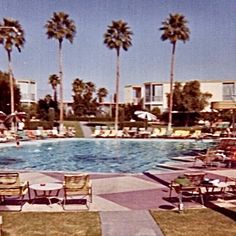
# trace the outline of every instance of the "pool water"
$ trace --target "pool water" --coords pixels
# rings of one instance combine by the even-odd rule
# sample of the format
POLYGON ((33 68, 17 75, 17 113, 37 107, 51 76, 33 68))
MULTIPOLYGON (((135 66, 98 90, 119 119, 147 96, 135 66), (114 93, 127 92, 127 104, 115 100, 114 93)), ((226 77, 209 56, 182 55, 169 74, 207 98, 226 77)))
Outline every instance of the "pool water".
POLYGON ((27 145, 23 145, 19 148, 13 147, 2 147, 0 150, 0 169, 21 170, 36 170, 59 171, 103 172, 108 172, 137 173, 153 169, 157 164, 169 161, 171 157, 190 155, 193 154, 193 150, 199 150, 207 148, 210 144, 206 142, 191 140, 149 140, 135 140, 113 139, 76 139, 71 140, 67 140, 51 142, 40 142, 27 145))

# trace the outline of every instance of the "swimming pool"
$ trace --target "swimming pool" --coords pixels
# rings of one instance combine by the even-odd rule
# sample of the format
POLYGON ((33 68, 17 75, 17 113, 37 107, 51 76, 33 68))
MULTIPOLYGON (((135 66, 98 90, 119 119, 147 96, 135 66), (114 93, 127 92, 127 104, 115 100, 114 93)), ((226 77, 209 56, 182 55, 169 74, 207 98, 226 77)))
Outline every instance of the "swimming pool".
POLYGON ((108 172, 137 173, 149 170, 155 168, 156 164, 165 162, 170 160, 171 157, 190 155, 192 154, 193 150, 206 148, 210 145, 209 142, 196 141, 192 140, 166 140, 162 139, 158 140, 143 140, 105 139, 71 139, 57 141, 26 143, 19 148, 15 147, 2 147, 0 150, 0 169, 15 170, 35 170, 58 171, 71 171, 94 172, 108 172))

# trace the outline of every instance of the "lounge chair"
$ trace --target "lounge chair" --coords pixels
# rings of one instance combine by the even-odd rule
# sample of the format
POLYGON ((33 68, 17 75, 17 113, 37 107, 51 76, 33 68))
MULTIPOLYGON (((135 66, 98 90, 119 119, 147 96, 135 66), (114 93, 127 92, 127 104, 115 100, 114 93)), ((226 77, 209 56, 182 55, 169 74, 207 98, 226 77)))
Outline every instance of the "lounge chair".
POLYGON ((28 138, 34 140, 36 139, 36 135, 35 135, 33 130, 26 130, 25 132, 27 133, 25 133, 28 138))
POLYGON ((189 137, 190 131, 188 130, 175 130, 174 133, 172 133, 170 137, 175 138, 185 138, 189 137))
POLYGON ((183 196, 188 197, 199 197, 201 201, 201 204, 204 205, 203 195, 201 189, 201 184, 203 181, 206 174, 207 173, 199 172, 197 173, 186 173, 182 176, 177 177, 177 178, 172 181, 171 182, 169 186, 170 190, 169 196, 171 199, 172 191, 175 190, 178 195, 179 201, 179 207, 181 211, 183 207, 183 196))
POLYGON ((117 131, 113 128, 115 127, 110 127, 110 133, 108 135, 109 138, 113 138, 117 136, 117 131))
POLYGON ((195 130, 194 133, 190 134, 189 138, 198 139, 202 138, 201 137, 201 130, 195 130))
POLYGON ((218 150, 214 148, 208 148, 206 153, 205 154, 201 154, 199 153, 195 158, 195 160, 193 164, 194 165, 196 164, 197 160, 199 160, 203 162, 204 166, 211 166, 216 165, 218 166, 220 162, 224 162, 228 160, 230 158, 226 156, 222 150, 218 150))
POLYGON ((123 137, 123 131, 122 130, 118 130, 116 136, 116 137, 121 138, 123 137))
MULTIPOLYGON (((82 198, 85 198, 89 197, 89 201, 91 204, 92 200, 92 186, 90 178, 91 177, 87 174, 79 174, 77 175, 64 175, 64 181, 63 185, 64 191, 64 206, 66 205, 68 198, 69 197, 78 196, 82 196, 82 198)), ((86 198, 86 201, 86 205, 89 209, 89 207, 87 203, 88 202, 86 198)))
POLYGON ((100 135, 101 131, 100 127, 98 127, 96 126, 94 131, 91 136, 92 137, 98 137, 100 135))
POLYGON ((149 138, 151 134, 151 131, 147 130, 144 128, 140 128, 138 132, 137 136, 141 138, 149 138))
POLYGON ((160 132, 158 136, 159 137, 166 137, 167 136, 167 132, 166 128, 162 127, 160 128, 160 132))
POLYGON ((150 137, 153 138, 159 137, 158 136, 160 133, 160 129, 158 128, 154 128, 152 132, 151 133, 150 137))
POLYGON ((7 141, 12 142, 10 141, 15 141, 15 133, 11 131, 5 130, 4 132, 5 138, 6 136, 7 141))
POLYGON ((132 130, 129 129, 129 127, 124 127, 122 131, 122 136, 123 138, 127 138, 134 137, 136 135, 137 131, 137 129, 136 128, 132 128, 132 130))
POLYGON ((104 128, 106 129, 103 129, 99 136, 100 137, 104 138, 108 138, 111 132, 112 131, 108 128, 104 128))
MULTIPOLYGON (((23 203, 23 199, 25 195, 28 192, 29 188, 29 183, 26 181, 22 183, 20 180, 19 173, 0 173, 0 202, 3 203, 5 202, 6 198, 10 197, 19 198, 20 198, 20 204, 21 202, 20 208, 20 212, 22 209, 23 203)), ((30 199, 30 194, 29 197, 30 199)))

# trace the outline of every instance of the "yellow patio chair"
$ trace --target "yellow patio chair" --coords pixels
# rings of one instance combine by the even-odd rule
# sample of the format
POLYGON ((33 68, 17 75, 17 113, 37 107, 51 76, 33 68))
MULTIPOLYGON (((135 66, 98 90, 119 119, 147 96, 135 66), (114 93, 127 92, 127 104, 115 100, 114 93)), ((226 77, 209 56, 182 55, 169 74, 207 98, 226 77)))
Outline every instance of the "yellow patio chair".
POLYGON ((191 138, 199 139, 201 136, 201 130, 195 130, 194 133, 191 134, 190 137, 191 138))
MULTIPOLYGON (((78 174, 76 175, 64 175, 64 181, 63 185, 64 191, 64 205, 66 204, 68 196, 69 197, 78 196, 82 196, 82 198, 86 198, 89 197, 89 200, 91 204, 92 202, 92 186, 90 178, 91 177, 87 174, 78 174)), ((89 209, 87 202, 87 198, 86 201, 86 205, 89 209)))
MULTIPOLYGON (((21 202, 20 208, 20 212, 22 209, 23 203, 23 199, 25 195, 28 191, 29 189, 29 185, 28 181, 22 182, 20 180, 19 173, 15 173, 3 172, 5 173, 0 173, 0 202, 3 203, 4 203, 6 198, 14 197, 15 198, 20 198, 20 204, 21 202)), ((30 198, 30 193, 29 195, 29 200, 30 198)))
POLYGON ((160 133, 160 129, 158 128, 154 128, 152 132, 151 133, 150 137, 153 138, 159 137, 158 136, 160 133))

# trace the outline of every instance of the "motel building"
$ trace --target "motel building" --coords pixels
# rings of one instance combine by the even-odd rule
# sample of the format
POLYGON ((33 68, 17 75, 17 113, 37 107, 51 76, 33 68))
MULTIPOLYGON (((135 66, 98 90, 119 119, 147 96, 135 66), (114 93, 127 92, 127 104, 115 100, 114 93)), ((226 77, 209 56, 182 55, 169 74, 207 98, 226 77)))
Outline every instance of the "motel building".
POLYGON ((22 105, 24 105, 31 106, 29 105, 37 103, 37 83, 35 81, 31 80, 30 80, 24 79, 26 80, 17 80, 16 83, 18 87, 20 90, 21 95, 21 99, 20 101, 22 105))
MULTIPOLYGON (((152 110, 152 109, 157 107, 163 112, 167 110, 168 108, 167 94, 169 93, 170 89, 170 82, 146 82, 141 85, 126 85, 124 89, 124 104, 132 104, 137 105, 143 98, 144 109, 152 110)), ((236 94, 236 80, 228 81, 219 81, 213 80, 215 81, 200 81, 200 91, 203 93, 207 92, 212 94, 212 96, 209 100, 209 107, 205 108, 210 110, 212 102, 227 101, 236 101, 235 93, 236 94)), ((181 82, 183 86, 186 82, 181 82)))

